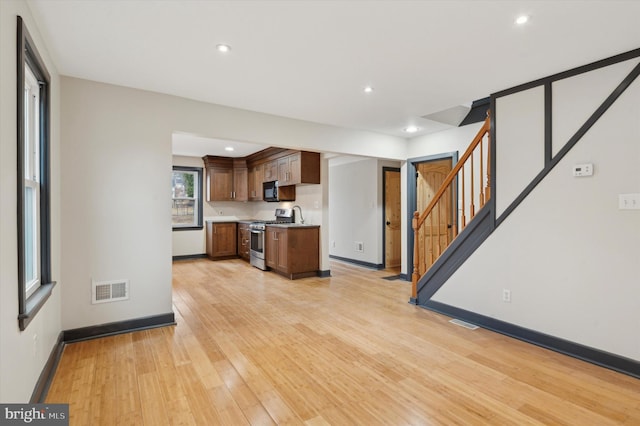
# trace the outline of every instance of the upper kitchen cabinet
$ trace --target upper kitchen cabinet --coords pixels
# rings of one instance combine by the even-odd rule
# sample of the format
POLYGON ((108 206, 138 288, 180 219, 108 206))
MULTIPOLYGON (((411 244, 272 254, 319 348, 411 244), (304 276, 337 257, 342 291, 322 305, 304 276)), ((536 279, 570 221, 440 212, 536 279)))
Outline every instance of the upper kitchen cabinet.
POLYGON ((259 164, 249 168, 248 177, 248 196, 250 201, 258 201, 263 200, 263 192, 264 172, 265 164, 259 164))
POLYGON ((206 170, 206 188, 207 201, 248 201, 248 170, 245 160, 239 160, 225 157, 209 156, 203 157, 206 170))
POLYGON ((263 182, 268 182, 278 180, 278 159, 274 160, 268 161, 264 164, 264 169, 263 182))
POLYGON ((292 154, 287 155, 278 159, 278 182, 280 186, 303 184, 320 184, 320 154, 318 153, 303 151, 299 151, 292 154))

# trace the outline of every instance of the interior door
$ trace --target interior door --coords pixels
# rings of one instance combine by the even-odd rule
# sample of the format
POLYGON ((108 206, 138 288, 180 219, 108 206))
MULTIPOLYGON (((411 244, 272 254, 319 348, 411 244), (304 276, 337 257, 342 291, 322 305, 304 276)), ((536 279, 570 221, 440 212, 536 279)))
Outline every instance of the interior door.
MULTIPOLYGON (((433 221, 428 217, 418 236, 420 242, 426 250, 420 250, 421 256, 418 260, 419 275, 423 275, 446 247, 452 238, 453 211, 451 191, 449 189, 443 200, 434 211, 433 221), (436 218, 440 216, 442 225, 438 226, 436 218)), ((452 158, 445 158, 416 164, 416 191, 417 211, 421 213, 427 208, 452 168, 452 158)))
POLYGON ((401 219, 400 170, 384 170, 384 195, 385 203, 384 207, 385 217, 385 266, 390 269, 401 266, 401 219))

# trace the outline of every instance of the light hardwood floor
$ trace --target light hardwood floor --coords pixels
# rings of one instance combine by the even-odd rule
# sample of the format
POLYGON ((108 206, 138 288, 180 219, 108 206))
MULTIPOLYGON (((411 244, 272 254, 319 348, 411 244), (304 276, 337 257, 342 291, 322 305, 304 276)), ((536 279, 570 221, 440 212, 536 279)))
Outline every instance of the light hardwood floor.
POLYGON ((332 278, 289 281, 273 273, 264 273, 239 260, 219 261, 198 260, 174 262, 173 297, 177 326, 154 329, 67 345, 46 401, 70 403, 71 425, 167 425, 171 424, 232 425, 304 424, 308 425, 509 424, 597 425, 640 424, 640 380, 636 379, 481 329, 473 331, 448 323, 449 318, 408 304, 411 287, 407 282, 382 280, 390 271, 370 271, 336 262, 331 264, 332 278))

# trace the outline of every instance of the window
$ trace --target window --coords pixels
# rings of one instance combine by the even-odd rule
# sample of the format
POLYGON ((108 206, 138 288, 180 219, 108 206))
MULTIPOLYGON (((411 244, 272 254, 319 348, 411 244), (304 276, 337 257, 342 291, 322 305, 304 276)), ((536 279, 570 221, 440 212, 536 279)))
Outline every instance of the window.
POLYGON ((24 330, 49 297, 54 284, 51 279, 50 208, 49 134, 50 118, 49 104, 50 78, 45 66, 21 18, 18 18, 17 56, 18 60, 17 99, 18 123, 17 134, 17 184, 18 274, 19 329, 24 330))
POLYGON ((172 224, 174 230, 183 230, 202 229, 202 172, 202 168, 174 166, 172 177, 172 224))

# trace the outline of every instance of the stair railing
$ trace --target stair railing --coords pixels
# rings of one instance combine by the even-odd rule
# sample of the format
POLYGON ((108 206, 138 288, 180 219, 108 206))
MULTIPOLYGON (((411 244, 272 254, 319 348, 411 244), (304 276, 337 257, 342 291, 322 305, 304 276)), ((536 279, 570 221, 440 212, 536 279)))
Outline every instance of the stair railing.
POLYGON ((427 271, 475 215, 478 204, 478 210, 484 206, 490 198, 491 194, 490 179, 490 116, 488 111, 486 120, 463 155, 447 176, 427 207, 422 213, 415 211, 412 223, 414 234, 414 248, 412 282, 412 298, 417 299, 417 282, 427 271))

